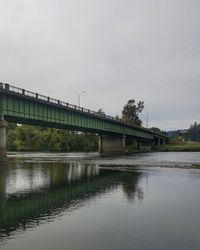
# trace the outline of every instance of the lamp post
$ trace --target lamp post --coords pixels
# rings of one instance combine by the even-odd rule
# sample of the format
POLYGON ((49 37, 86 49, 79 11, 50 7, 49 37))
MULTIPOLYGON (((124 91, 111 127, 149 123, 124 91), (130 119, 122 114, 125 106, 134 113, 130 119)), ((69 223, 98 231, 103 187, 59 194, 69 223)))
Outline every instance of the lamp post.
POLYGON ((83 93, 86 93, 86 91, 83 91, 79 93, 78 98, 78 105, 80 108, 80 98, 83 93))
POLYGON ((146 113, 147 111, 146 122, 146 128, 148 128, 149 120, 149 114, 147 110, 146 113))

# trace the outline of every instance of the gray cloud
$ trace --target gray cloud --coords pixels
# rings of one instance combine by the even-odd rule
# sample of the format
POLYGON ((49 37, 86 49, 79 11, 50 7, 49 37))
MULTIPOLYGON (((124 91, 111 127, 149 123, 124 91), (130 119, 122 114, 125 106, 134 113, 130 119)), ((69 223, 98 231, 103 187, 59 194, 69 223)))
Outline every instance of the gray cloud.
MULTIPOLYGON (((164 129, 186 128, 194 121, 200 122, 199 110, 200 74, 200 18, 199 14, 200 4, 199 0, 103 0, 99 1, 91 0, 20 0, 16 1, 10 0, 0 0, 0 53, 1 57, 0 64, 1 81, 7 82, 76 104, 80 93, 83 89, 87 92, 81 98, 82 105, 88 108, 96 110, 102 108, 107 113, 113 115, 119 114, 123 106, 129 98, 133 98, 144 101, 149 112, 150 126, 157 126, 164 129)), ((146 116, 145 111, 142 116, 145 122, 146 116)))

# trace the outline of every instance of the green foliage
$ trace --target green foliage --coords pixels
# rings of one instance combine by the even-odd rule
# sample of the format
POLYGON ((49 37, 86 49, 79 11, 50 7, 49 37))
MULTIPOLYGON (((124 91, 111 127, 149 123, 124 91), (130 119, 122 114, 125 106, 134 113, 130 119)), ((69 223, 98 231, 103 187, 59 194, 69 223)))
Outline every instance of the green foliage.
POLYGON ((200 124, 197 124, 197 122, 193 122, 195 123, 191 125, 187 133, 184 135, 185 139, 193 141, 200 142, 200 124))
POLYGON ((96 113, 100 115, 105 115, 105 113, 101 107, 96 113))
POLYGON ((182 144, 186 141, 185 140, 182 136, 177 136, 174 138, 170 139, 170 143, 173 144, 182 144))
POLYGON ((66 152, 79 151, 79 152, 83 151, 87 152, 92 151, 97 151, 98 145, 98 140, 97 136, 93 134, 85 133, 70 132, 66 130, 63 130, 51 128, 46 128, 33 126, 21 125, 16 126, 9 124, 7 132, 7 146, 8 150, 15 151, 61 151, 66 152))
POLYGON ((200 151, 200 143, 195 142, 191 143, 193 142, 183 142, 185 143, 173 144, 167 144, 160 146, 153 146, 152 149, 153 151, 168 152, 190 152, 195 151, 193 152, 200 151))
POLYGON ((154 132, 158 133, 162 133, 162 132, 159 128, 155 127, 153 127, 149 129, 152 130, 154 132))
POLYGON ((142 126, 142 122, 140 118, 139 117, 139 113, 141 113, 144 107, 144 103, 143 101, 139 101, 136 105, 136 103, 134 99, 130 99, 127 103, 123 108, 122 113, 122 119, 127 122, 130 122, 138 126, 142 126))

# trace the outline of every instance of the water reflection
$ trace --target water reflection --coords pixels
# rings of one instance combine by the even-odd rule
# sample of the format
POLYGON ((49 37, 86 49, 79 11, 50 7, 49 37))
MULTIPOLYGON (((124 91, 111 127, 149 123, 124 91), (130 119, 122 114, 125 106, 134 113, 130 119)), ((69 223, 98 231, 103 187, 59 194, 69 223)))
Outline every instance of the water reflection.
POLYGON ((135 172, 136 173, 126 176, 128 175, 126 175, 122 185, 123 186, 123 190, 127 198, 130 202, 134 202, 137 197, 141 202, 144 198, 144 193, 142 187, 139 186, 139 182, 141 175, 141 173, 135 172))
POLYGON ((42 221, 54 218, 60 213, 69 209, 72 210, 84 205, 88 200, 97 198, 99 196, 110 191, 121 187, 128 200, 132 202, 137 198, 141 201, 144 197, 143 190, 138 186, 143 173, 137 172, 132 173, 100 169, 98 165, 92 165, 77 163, 36 163, 12 162, 12 163, 1 165, 0 172, 0 235, 1 237, 10 235, 14 231, 37 225, 42 221))

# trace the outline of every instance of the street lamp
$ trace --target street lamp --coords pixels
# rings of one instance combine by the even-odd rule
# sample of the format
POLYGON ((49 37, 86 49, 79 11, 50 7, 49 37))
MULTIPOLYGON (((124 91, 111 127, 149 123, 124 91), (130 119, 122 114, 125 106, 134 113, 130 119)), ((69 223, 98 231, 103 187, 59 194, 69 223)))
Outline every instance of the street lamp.
POLYGON ((149 113, 150 112, 146 111, 147 114, 146 119, 146 128, 148 128, 149 122, 149 113))
POLYGON ((80 100, 81 94, 86 93, 86 91, 84 91, 80 92, 80 94, 78 96, 78 105, 80 108, 80 100))

